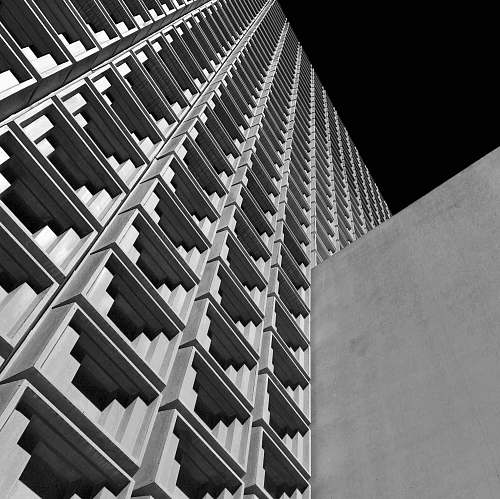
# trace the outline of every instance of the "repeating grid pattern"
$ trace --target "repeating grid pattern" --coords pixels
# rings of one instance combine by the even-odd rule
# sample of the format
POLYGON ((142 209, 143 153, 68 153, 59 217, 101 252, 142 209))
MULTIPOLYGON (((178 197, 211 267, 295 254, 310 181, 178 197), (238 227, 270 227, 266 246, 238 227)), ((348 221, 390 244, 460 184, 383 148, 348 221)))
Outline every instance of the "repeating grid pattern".
POLYGON ((276 0, 4 0, 0 6, 0 313, 0 483, 5 497, 156 498, 310 498, 310 269, 389 217, 388 208, 276 0))

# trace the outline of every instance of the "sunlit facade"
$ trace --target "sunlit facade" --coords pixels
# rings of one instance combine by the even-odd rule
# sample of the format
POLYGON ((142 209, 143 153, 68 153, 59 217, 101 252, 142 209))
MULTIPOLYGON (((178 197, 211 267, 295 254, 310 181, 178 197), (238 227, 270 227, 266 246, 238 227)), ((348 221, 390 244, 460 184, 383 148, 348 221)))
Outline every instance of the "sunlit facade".
POLYGON ((0 479, 3 497, 158 498, 310 498, 310 269, 388 218, 389 210, 276 0, 4 0, 0 7, 0 479))

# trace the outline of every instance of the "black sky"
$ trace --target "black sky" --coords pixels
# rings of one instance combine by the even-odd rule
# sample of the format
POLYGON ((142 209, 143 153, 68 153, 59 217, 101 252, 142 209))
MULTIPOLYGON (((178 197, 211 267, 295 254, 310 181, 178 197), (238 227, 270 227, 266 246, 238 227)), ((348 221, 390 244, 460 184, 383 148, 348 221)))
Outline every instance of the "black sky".
POLYGON ((282 0, 281 4, 339 113, 389 205, 392 212, 396 213, 493 149, 500 145, 500 79, 497 75, 500 64, 500 22, 494 13, 483 10, 479 3, 469 2, 469 9, 459 7, 458 2, 448 9, 428 6, 411 7, 409 3, 401 2, 399 6, 366 6, 367 2, 325 2, 282 0))

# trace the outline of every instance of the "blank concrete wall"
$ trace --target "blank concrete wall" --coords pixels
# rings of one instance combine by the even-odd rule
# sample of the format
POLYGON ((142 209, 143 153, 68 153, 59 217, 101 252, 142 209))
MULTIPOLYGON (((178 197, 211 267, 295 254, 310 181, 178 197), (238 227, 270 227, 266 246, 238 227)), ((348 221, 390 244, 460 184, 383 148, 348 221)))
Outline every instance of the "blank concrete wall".
POLYGON ((313 424, 313 497, 319 499, 446 499, 499 499, 500 492, 500 148, 493 152, 315 269, 313 276, 312 348, 313 424))

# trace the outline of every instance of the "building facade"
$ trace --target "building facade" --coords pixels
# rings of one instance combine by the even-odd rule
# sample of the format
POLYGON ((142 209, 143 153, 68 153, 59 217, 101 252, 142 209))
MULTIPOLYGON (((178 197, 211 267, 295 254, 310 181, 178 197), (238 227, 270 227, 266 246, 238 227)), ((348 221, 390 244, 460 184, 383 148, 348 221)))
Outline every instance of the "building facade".
POLYGON ((310 280, 312 267, 390 217, 386 205, 276 0, 3 0, 0 5, 0 451, 0 487, 4 497, 157 498, 310 497, 310 280))

